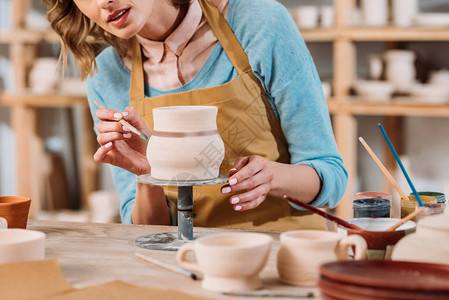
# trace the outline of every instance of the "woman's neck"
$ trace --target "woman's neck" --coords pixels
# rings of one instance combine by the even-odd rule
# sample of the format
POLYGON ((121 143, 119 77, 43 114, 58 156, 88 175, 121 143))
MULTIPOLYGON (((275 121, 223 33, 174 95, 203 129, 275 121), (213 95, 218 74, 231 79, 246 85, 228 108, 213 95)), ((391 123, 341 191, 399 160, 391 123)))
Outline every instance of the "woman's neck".
POLYGON ((158 41, 162 41, 166 39, 178 26, 184 18, 186 14, 188 9, 188 5, 184 6, 173 6, 167 1, 157 0, 159 1, 155 1, 149 20, 138 34, 138 35, 151 40, 158 41))

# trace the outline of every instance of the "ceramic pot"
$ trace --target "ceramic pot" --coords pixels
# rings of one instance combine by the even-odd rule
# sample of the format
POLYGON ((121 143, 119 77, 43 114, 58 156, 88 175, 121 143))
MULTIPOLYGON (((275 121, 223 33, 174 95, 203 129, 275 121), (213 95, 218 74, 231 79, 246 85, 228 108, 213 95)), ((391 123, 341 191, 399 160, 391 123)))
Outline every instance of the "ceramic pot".
POLYGON ((415 83, 416 71, 414 63, 416 56, 413 51, 403 50, 390 50, 385 53, 386 65, 386 79, 394 85, 397 91, 406 93, 413 84, 415 83))
POLYGON ((334 232, 330 232, 311 230, 286 231, 280 235, 280 242, 281 246, 277 258, 277 267, 280 280, 285 283, 302 286, 315 286, 319 278, 319 266, 325 263, 348 258, 348 251, 351 246, 355 246, 355 259, 363 259, 365 256, 367 245, 365 241, 362 237, 355 235, 344 237, 334 232))
POLYGON ((369 26, 383 26, 387 25, 388 17, 388 0, 374 0, 376 1, 368 0, 362 0, 362 12, 364 25, 369 26))
POLYGON ((258 275, 266 265, 271 247, 272 239, 269 235, 258 233, 252 233, 234 232, 201 237, 194 242, 183 245, 177 252, 177 261, 183 267, 189 270, 204 273, 204 278, 202 282, 202 288, 206 290, 222 292, 226 292, 257 289, 262 287, 262 283, 258 275), (186 257, 189 252, 194 252, 197 262, 188 261, 186 257))
POLYGON ((405 236, 415 232, 416 224, 412 221, 408 221, 400 226, 394 231, 384 231, 388 228, 400 221, 400 219, 392 218, 355 218, 345 220, 352 224, 354 224, 366 230, 362 231, 343 227, 339 225, 337 227, 337 232, 343 236, 356 234, 364 238, 367 243, 367 259, 385 259, 387 248, 389 249, 405 236))
POLYGON ((430 216, 420 219, 417 224, 416 233, 409 235, 396 244, 393 250, 391 258, 394 260, 409 261, 433 263, 445 264, 449 264, 449 208, 446 206, 444 214, 434 216, 430 216))
POLYGON ((9 263, 22 261, 41 260, 45 258, 45 234, 38 231, 19 229, 8 229, 4 230, 0 230, 0 263, 9 263))
POLYGON ((8 224, 8 228, 21 228, 26 229, 31 199, 27 197, 15 196, 0 196, 0 216, 6 219, 8 224))
POLYGON ((170 107, 162 107, 153 109, 154 125, 154 131, 149 141, 147 149, 147 158, 151 167, 151 174, 153 178, 164 180, 203 180, 215 178, 219 176, 219 169, 224 157, 224 144, 217 130, 216 120, 217 116, 218 108, 214 106, 172 106, 170 107))

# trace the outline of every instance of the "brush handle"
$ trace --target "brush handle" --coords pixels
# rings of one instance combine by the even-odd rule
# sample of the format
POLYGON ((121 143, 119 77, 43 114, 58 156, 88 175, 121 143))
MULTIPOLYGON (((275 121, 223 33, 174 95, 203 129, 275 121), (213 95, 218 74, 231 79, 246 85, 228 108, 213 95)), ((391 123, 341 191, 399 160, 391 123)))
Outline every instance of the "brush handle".
POLYGON ((412 219, 424 211, 425 207, 420 207, 419 209, 408 215, 392 226, 385 230, 388 231, 395 231, 396 227, 397 228, 406 222, 412 219))
POLYGON ((284 196, 285 199, 291 203, 292 203, 306 209, 323 217, 344 227, 362 231, 366 230, 354 224, 352 224, 346 221, 327 213, 317 208, 307 204, 301 202, 288 196, 284 196))
POLYGON ((370 147, 364 140, 363 138, 359 137, 359 140, 373 159, 385 176, 389 182, 393 185, 396 190, 400 195, 402 199, 407 200, 409 199, 407 195, 405 193, 399 186, 395 179, 378 158, 370 147))
POLYGON ((411 180, 402 163, 397 153, 388 136, 381 123, 379 123, 378 126, 382 133, 394 157, 401 169, 409 185, 412 190, 415 197, 419 204, 419 206, 423 207, 424 205, 411 180))

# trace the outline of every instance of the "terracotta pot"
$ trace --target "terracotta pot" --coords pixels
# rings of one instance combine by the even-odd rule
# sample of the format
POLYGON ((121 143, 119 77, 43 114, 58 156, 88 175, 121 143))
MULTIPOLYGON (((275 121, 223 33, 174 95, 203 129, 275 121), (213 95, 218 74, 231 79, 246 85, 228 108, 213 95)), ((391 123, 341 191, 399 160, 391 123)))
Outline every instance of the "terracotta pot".
POLYGON ((31 199, 27 197, 15 196, 0 196, 0 216, 6 219, 8 223, 8 228, 19 228, 26 229, 31 199))
POLYGON ((151 167, 151 174, 153 178, 164 180, 205 180, 219 177, 219 169, 224 157, 224 144, 217 130, 216 120, 217 116, 218 108, 214 106, 172 106, 170 107, 162 107, 153 109, 154 125, 154 130, 147 147, 147 158, 151 167))

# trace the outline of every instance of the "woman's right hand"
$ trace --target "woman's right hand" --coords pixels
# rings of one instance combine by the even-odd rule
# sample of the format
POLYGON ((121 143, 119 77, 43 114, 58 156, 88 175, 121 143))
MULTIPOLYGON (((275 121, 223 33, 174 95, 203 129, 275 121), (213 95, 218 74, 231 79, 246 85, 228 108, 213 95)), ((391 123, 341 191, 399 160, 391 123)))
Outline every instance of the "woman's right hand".
POLYGON ((150 173, 151 169, 146 157, 146 150, 148 142, 143 140, 137 135, 131 132, 119 122, 122 118, 128 122, 140 131, 149 137, 151 136, 151 132, 137 113, 133 107, 128 107, 121 113, 110 109, 100 108, 96 111, 96 116, 100 121, 97 126, 98 132, 97 140, 101 146, 94 155, 94 160, 97 162, 107 163, 127 170, 132 173, 138 175, 150 173))

